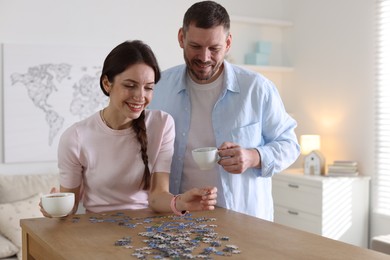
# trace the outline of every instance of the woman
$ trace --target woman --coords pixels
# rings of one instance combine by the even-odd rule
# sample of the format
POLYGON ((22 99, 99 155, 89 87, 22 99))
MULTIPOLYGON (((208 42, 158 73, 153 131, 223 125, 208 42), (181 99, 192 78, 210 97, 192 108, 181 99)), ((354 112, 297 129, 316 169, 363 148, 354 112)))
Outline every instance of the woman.
MULTIPOLYGON (((61 137, 58 150, 58 162, 60 174, 60 192, 71 192, 75 194, 76 201, 73 211, 69 214, 74 214, 77 210, 81 198, 87 212, 102 212, 116 210, 151 208, 155 212, 173 212, 180 215, 186 211, 213 210, 216 203, 216 187, 195 188, 175 197, 169 191, 169 175, 172 158, 175 133, 173 119, 169 114, 156 110, 145 110, 153 97, 153 88, 160 78, 160 71, 156 58, 149 46, 140 41, 126 41, 113 49, 105 59, 100 80, 100 86, 104 94, 109 97, 109 105, 102 110, 68 128, 61 137)), ((46 216, 51 216, 41 208, 42 213, 46 216)), ((52 189, 52 193, 59 190, 52 189)))

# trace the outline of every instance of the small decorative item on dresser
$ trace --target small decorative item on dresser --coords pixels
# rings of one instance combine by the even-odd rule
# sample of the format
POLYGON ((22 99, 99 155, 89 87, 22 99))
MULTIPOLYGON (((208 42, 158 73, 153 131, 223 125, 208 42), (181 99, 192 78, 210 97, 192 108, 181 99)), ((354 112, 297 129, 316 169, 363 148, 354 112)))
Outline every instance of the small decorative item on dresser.
POLYGON ((325 173, 325 159, 323 155, 317 150, 315 150, 306 155, 304 159, 304 171, 305 175, 324 175, 325 173))
POLYGON ((355 161, 345 161, 337 160, 333 162, 333 164, 328 165, 328 169, 327 176, 338 176, 343 177, 347 176, 348 177, 353 176, 357 176, 358 174, 358 163, 355 161))
POLYGON ((325 175, 325 158, 320 151, 320 135, 301 135, 300 139, 301 151, 302 155, 304 155, 304 175, 325 175))

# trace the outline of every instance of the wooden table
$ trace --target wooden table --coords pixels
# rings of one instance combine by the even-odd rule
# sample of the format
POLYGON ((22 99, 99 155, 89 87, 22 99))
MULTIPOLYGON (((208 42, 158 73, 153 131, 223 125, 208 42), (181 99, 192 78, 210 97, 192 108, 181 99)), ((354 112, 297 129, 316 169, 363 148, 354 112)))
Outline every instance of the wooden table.
MULTIPOLYGON (((184 219, 177 219, 170 214, 159 214, 143 211, 122 211, 119 215, 115 212, 103 214, 86 214, 60 219, 56 218, 50 219, 46 218, 24 219, 20 221, 23 237, 23 259, 49 260, 66 259, 74 260, 85 259, 92 260, 109 259, 137 259, 133 254, 136 248, 145 247, 145 237, 139 235, 140 232, 145 232, 147 227, 152 229, 164 225, 176 225, 184 219), (114 245, 117 240, 131 236, 131 248, 114 245), (129 227, 122 219, 138 218, 140 219, 128 221, 137 227, 129 227), (151 222, 145 222, 145 218, 151 222)), ((390 259, 389 255, 366 249, 316 235, 228 210, 219 208, 214 211, 208 212, 197 212, 191 213, 192 223, 202 219, 207 220, 199 224, 215 230, 213 240, 222 242, 221 246, 215 248, 221 252, 226 245, 237 246, 240 253, 234 254, 230 257, 211 254, 212 259, 317 259, 351 259, 358 260, 390 259)), ((200 246, 193 252, 193 256, 211 245, 200 242, 200 246)), ((150 255, 147 259, 153 259, 150 255)))

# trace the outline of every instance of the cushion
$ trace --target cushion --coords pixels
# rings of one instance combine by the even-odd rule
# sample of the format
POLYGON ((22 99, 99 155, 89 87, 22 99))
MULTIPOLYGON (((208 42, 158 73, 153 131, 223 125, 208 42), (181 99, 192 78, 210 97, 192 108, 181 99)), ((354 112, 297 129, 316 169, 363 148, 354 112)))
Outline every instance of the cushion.
POLYGON ((32 196, 38 193, 49 193, 52 187, 59 187, 59 174, 35 174, 33 175, 0 175, 0 204, 13 202, 23 200, 32 196))
POLYGON ((390 234, 388 235, 383 235, 377 236, 372 238, 371 245, 371 249, 378 251, 383 253, 390 254, 390 234))
POLYGON ((33 218, 43 217, 39 205, 41 194, 35 194, 35 195, 27 199, 11 203, 0 204, 0 232, 7 238, 15 245, 20 249, 22 248, 22 237, 20 223, 20 219, 33 218))
POLYGON ((16 254, 19 250, 13 243, 6 238, 4 236, 0 235, 0 258, 3 258, 12 256, 16 255, 16 254))

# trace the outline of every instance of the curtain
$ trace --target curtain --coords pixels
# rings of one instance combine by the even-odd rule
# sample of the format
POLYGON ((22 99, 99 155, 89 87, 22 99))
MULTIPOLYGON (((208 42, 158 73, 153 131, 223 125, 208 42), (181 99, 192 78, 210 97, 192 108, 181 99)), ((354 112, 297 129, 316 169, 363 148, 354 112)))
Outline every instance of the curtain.
POLYGON ((376 159, 376 174, 373 179, 373 208, 374 212, 390 216, 390 0, 376 0, 376 50, 376 106, 375 110, 376 116, 375 120, 376 138, 375 161, 376 159))

